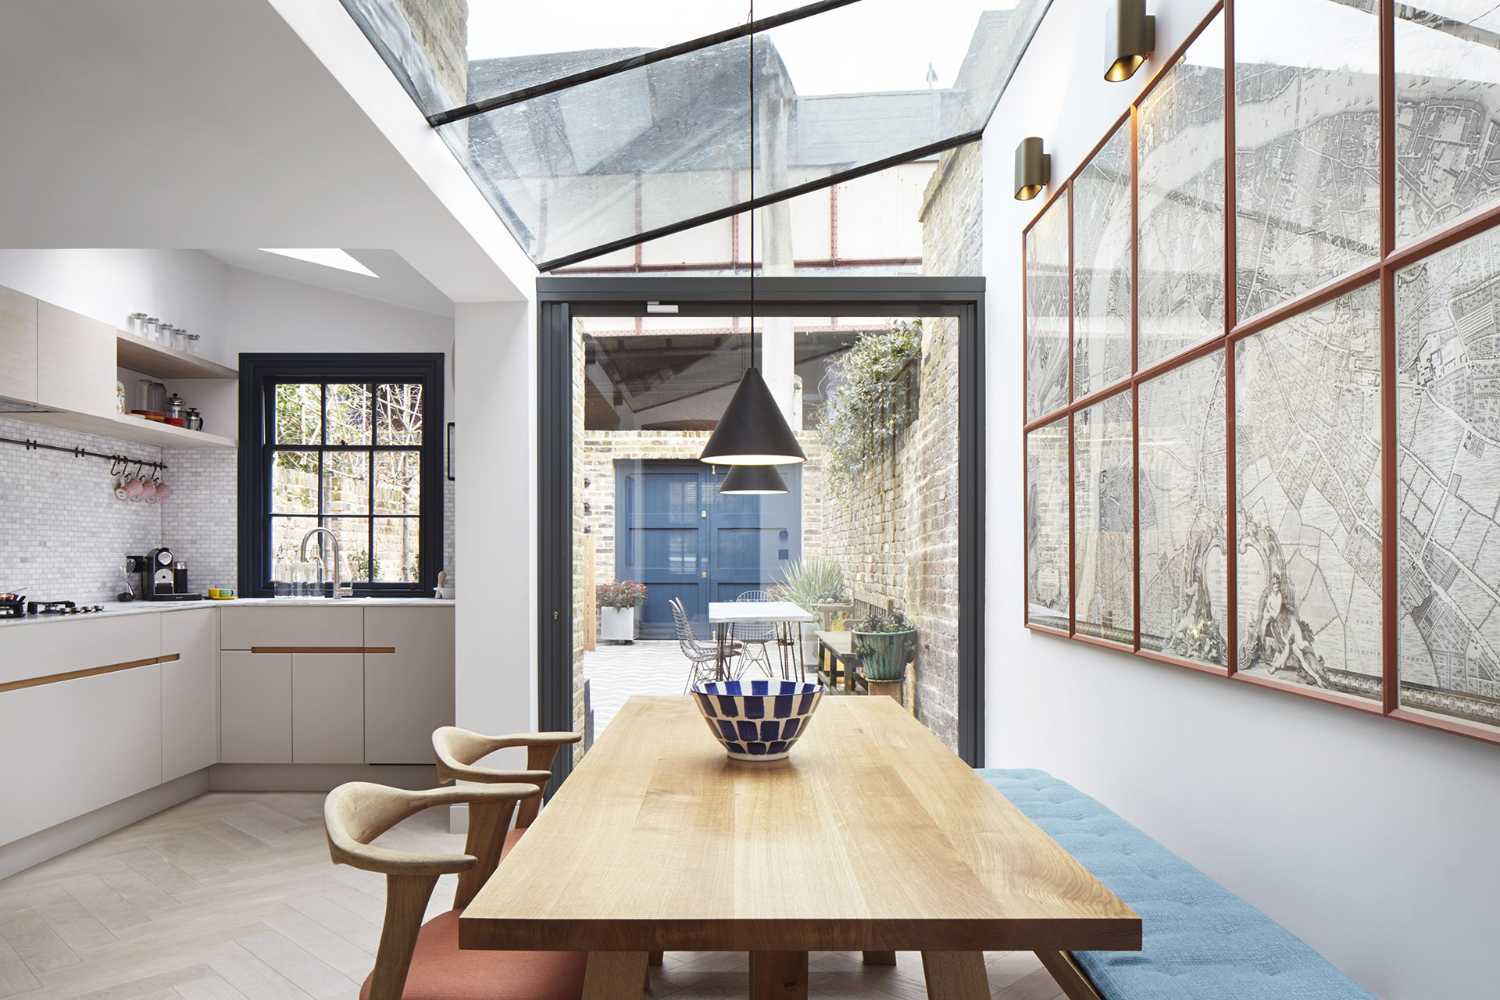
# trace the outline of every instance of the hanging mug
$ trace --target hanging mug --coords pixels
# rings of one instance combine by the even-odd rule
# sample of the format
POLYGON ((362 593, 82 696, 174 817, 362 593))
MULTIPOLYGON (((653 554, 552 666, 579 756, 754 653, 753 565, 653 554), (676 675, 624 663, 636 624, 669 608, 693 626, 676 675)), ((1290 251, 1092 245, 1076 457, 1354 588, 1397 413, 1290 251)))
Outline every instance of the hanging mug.
POLYGON ((153 477, 153 482, 155 489, 155 500, 162 503, 171 497, 172 493, 171 487, 161 480, 160 469, 157 469, 153 477))
POLYGON ((138 467, 135 477, 130 479, 125 486, 125 492, 128 499, 132 502, 140 502, 143 498, 145 484, 143 480, 143 469, 138 467))

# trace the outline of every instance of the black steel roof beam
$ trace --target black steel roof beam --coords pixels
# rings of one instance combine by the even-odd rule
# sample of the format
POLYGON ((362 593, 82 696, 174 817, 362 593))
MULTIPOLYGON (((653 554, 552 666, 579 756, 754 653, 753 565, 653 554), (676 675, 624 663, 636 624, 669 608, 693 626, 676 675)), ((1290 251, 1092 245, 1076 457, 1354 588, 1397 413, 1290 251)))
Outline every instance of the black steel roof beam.
POLYGON ((797 21, 858 2, 858 0, 820 0, 812 3, 714 33, 612 62, 596 67, 429 115, 429 124, 435 128, 539 97, 588 83, 797 21))

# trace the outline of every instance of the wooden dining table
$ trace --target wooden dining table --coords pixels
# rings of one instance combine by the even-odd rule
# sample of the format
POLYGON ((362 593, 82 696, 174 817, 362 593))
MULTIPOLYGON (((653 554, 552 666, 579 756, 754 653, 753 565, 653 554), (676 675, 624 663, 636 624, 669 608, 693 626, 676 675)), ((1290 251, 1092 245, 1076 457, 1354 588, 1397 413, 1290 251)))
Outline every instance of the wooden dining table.
POLYGON ((587 951, 585 998, 641 997, 651 955, 664 951, 748 951, 750 997, 807 997, 809 951, 862 951, 870 964, 889 964, 897 951, 921 951, 930 997, 988 999, 983 951, 1033 950, 1046 957, 1074 950, 1139 950, 1142 930, 1136 914, 890 698, 825 697, 787 759, 769 764, 730 761, 688 697, 635 697, 629 701, 460 917, 462 948, 587 951))

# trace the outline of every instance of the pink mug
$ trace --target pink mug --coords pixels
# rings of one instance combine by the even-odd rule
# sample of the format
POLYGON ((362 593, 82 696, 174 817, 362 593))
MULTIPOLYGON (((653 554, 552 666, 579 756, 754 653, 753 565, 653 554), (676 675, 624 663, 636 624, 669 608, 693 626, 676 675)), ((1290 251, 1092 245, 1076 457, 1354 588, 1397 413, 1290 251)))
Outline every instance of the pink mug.
POLYGON ((132 479, 125 487, 125 492, 128 498, 133 502, 139 502, 143 499, 144 487, 145 484, 139 479, 132 479))
POLYGON ((157 502, 157 484, 152 480, 147 480, 142 483, 140 499, 145 502, 153 504, 157 502))
POLYGON ((157 500, 163 502, 169 499, 172 494, 172 490, 170 486, 163 482, 156 482, 155 487, 157 500))

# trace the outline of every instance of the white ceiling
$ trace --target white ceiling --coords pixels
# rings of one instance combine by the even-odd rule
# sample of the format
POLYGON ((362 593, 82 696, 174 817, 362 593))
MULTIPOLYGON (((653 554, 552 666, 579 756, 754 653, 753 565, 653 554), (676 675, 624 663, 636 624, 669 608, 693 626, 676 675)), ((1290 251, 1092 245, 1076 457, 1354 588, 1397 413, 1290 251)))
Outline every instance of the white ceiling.
POLYGON ((379 301, 448 318, 453 316, 453 302, 393 250, 347 250, 348 253, 375 273, 375 278, 269 253, 256 249, 209 249, 204 252, 232 266, 266 275, 379 301))
POLYGON ((389 283, 388 293, 417 308, 434 309, 433 291, 451 301, 472 302, 524 298, 535 274, 497 218, 335 0, 70 0, 0 4, 0 243, 9 247, 377 247, 392 251, 412 267, 389 283))

